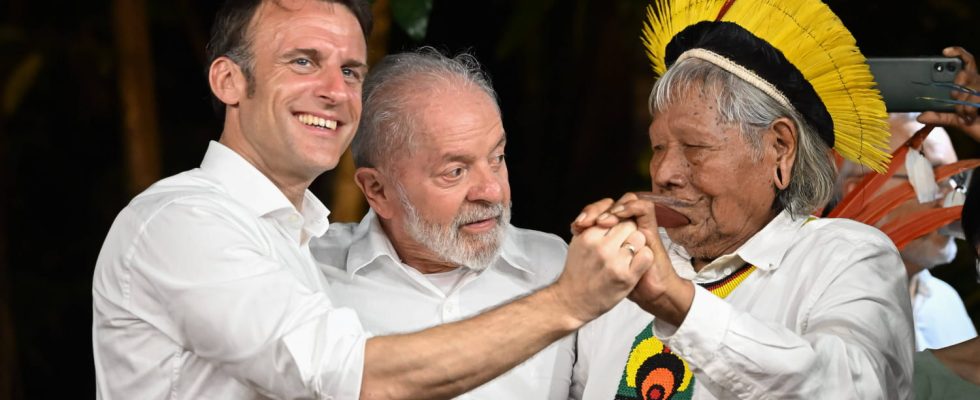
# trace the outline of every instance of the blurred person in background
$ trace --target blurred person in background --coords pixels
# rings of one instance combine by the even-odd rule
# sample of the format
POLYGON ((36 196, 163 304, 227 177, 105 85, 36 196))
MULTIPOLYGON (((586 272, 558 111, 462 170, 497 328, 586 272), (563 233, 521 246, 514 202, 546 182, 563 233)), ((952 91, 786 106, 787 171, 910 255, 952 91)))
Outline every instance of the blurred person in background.
MULTIPOLYGON (((980 338, 975 337, 967 341, 938 349, 920 352, 915 355, 916 374, 915 379, 916 396, 920 399, 980 399, 980 338)), ((967 244, 974 252, 974 261, 978 282, 980 282, 980 175, 974 170, 962 212, 961 224, 967 244)), ((977 106, 957 105, 954 113, 924 112, 918 118, 919 122, 950 127, 963 132, 980 143, 980 123, 977 106)), ((975 58, 963 48, 954 46, 943 50, 943 55, 950 57, 959 57, 964 61, 964 67, 954 78, 954 83, 976 91, 980 91, 980 74, 978 74, 975 58)), ((980 102, 980 96, 959 91, 951 91, 951 97, 958 100, 976 103, 980 102)))
MULTIPOLYGON (((947 283, 933 276, 928 269, 949 263, 956 257, 956 246, 952 234, 945 228, 925 234, 909 243, 900 251, 909 276, 909 288, 912 299, 916 336, 916 349, 940 348, 959 343, 977 336, 977 332, 958 293, 947 283)), ((980 78, 974 56, 961 47, 954 46, 943 49, 943 56, 961 58, 963 66, 954 78, 954 83, 961 86, 964 90, 951 90, 950 98, 975 105, 959 104, 954 107, 954 112, 892 113, 889 119, 889 127, 892 134, 889 147, 894 151, 926 124, 943 126, 963 132, 980 143, 980 121, 977 117, 977 103, 980 97, 971 93, 980 90, 980 78)), ((879 189, 878 194, 906 182, 914 186, 926 184, 911 179, 907 166, 914 165, 912 157, 918 158, 920 169, 949 165, 957 161, 957 155, 946 129, 935 126, 918 149, 910 149, 906 163, 879 189)), ((942 208, 949 205, 948 199, 955 191, 964 189, 963 174, 957 174, 956 179, 942 180, 932 194, 924 193, 907 201, 884 216, 876 225, 881 227, 925 210, 942 208)), ((847 195, 869 171, 846 160, 841 166, 839 195, 847 195)))
MULTIPOLYGON (((914 386, 917 399, 956 399, 971 400, 980 399, 980 338, 975 337, 961 343, 939 349, 922 351, 915 354, 915 367, 914 386)), ((966 240, 973 253, 978 281, 980 281, 980 189, 980 174, 974 173, 964 205, 961 221, 966 240)))
MULTIPOLYGON (((957 249, 954 237, 943 231, 934 231, 911 242, 901 250, 902 259, 909 278, 909 290, 912 301, 913 316, 916 335, 916 350, 945 347, 978 336, 975 328, 960 297, 954 288, 947 283, 933 276, 928 270, 934 267, 947 264, 955 258, 957 249)), ((952 179, 941 184, 934 198, 921 203, 919 198, 912 198, 884 216, 876 225, 880 227, 890 222, 902 219, 924 210, 944 207, 945 197, 959 185, 952 179)), ((958 160, 948 133, 941 128, 934 128, 921 145, 921 155, 934 167, 951 164, 958 160)), ((893 151, 901 146, 924 125, 916 121, 917 113, 894 113, 889 116, 890 146, 893 151)), ((853 190, 866 175, 875 173, 846 160, 840 169, 841 195, 845 195, 853 190)), ((878 192, 882 192, 909 181, 909 174, 904 164, 878 192)))

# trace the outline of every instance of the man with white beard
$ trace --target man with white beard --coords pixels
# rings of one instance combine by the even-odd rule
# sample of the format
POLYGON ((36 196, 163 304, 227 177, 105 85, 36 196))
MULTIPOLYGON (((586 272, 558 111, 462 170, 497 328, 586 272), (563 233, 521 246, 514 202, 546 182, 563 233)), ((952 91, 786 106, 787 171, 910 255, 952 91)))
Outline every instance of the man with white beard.
MULTIPOLYGON (((416 331, 465 318, 525 295, 555 280, 561 272, 568 246, 556 235, 517 228, 509 224, 511 200, 505 156, 506 137, 494 91, 475 59, 465 53, 450 59, 429 48, 387 57, 372 69, 364 84, 362 121, 351 147, 357 169, 355 179, 372 209, 359 224, 332 224, 326 235, 310 244, 315 257, 331 283, 331 299, 339 305, 355 309, 366 329, 375 334, 392 334, 416 331)), ((471 399, 567 399, 574 354, 572 334, 548 347, 513 370, 458 398, 471 399)))
MULTIPOLYGON (((950 263, 956 256, 957 248, 953 238, 941 230, 917 238, 899 251, 908 273, 917 351, 947 347, 975 337, 977 333, 961 298, 951 285, 931 275, 929 269, 950 263)), ((951 164, 958 160, 948 133, 937 126, 927 137, 921 146, 921 155, 934 167, 951 164)), ((908 200, 882 218, 877 225, 883 226, 893 221, 901 220, 923 210, 944 207, 944 199, 958 184, 951 180, 940 185, 935 200, 922 202, 915 198, 908 200)), ((891 113, 888 120, 891 134, 890 147, 894 151, 925 125, 916 121, 917 113, 891 113)), ((851 162, 845 162, 841 169, 842 189, 844 193, 850 192, 868 172, 859 168, 851 162)), ((882 193, 909 180, 907 169, 903 165, 893 177, 877 193, 882 193)))

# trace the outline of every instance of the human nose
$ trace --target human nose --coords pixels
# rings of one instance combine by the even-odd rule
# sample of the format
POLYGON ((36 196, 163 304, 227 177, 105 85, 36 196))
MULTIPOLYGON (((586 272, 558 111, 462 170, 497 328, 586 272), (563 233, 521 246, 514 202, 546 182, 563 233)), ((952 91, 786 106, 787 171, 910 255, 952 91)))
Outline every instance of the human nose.
POLYGON ((654 152, 650 162, 650 173, 654 186, 663 188, 678 187, 683 186, 687 183, 686 176, 688 165, 686 160, 679 152, 668 147, 654 152))
POLYGON ((499 171, 495 171, 490 168, 477 168, 472 175, 474 182, 468 193, 468 200, 473 201, 482 201, 490 203, 499 203, 503 201, 504 186, 506 185, 506 176, 499 171))
POLYGON ((320 98, 324 99, 330 104, 337 104, 349 100, 350 96, 350 88, 341 69, 336 69, 328 68, 323 70, 319 76, 319 80, 317 85, 315 94, 320 98))

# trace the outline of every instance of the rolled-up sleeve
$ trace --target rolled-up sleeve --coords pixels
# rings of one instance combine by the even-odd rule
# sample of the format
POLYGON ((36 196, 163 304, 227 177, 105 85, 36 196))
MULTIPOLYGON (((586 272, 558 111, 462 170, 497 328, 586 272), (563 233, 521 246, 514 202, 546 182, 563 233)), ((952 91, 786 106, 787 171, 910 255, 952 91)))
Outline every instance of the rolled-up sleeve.
POLYGON ((678 328, 660 320, 654 323, 654 333, 689 363, 698 378, 716 397, 761 399, 768 398, 904 399, 910 397, 913 345, 907 285, 901 260, 893 247, 878 240, 850 246, 851 251, 821 256, 827 264, 811 284, 809 292, 800 295, 802 303, 796 331, 785 326, 753 317, 750 310, 740 310, 703 288, 697 287, 693 303, 686 318, 678 328))

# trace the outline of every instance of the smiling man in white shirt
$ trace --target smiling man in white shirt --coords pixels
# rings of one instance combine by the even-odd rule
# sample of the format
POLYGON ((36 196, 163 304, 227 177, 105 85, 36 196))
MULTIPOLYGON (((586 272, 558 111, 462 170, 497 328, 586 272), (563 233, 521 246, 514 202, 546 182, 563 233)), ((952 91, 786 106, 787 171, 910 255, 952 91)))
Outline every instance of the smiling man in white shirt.
MULTIPOLYGON (((211 143, 200 167, 160 181, 136 197, 114 220, 96 263, 93 285, 93 347, 98 399, 221 399, 296 398, 341 399, 446 398, 461 394, 501 374, 607 310, 627 294, 652 263, 652 255, 633 222, 587 232, 573 238, 564 272, 554 284, 479 316, 412 334, 368 337, 354 312, 331 303, 328 284, 314 262, 308 242, 328 230, 327 209, 307 189, 316 176, 335 167, 357 128, 361 111, 361 85, 367 69, 365 38, 371 27, 369 6, 363 1, 274 0, 229 0, 218 14, 210 46, 209 84, 213 94, 224 106, 224 127, 219 141, 211 143)), ((478 231, 488 226, 478 223, 473 228, 478 231)))
MULTIPOLYGON (((473 57, 465 53, 450 59, 429 47, 416 52, 389 55, 376 66, 365 83, 363 121, 351 147, 358 170, 355 177, 372 209, 359 224, 333 224, 327 234, 310 244, 315 257, 330 281, 333 303, 355 309, 366 329, 379 334, 410 332, 472 316, 548 284, 560 275, 567 245, 556 235, 517 228, 509 224, 511 202, 505 153, 506 137, 493 88, 473 57)), ((552 345, 512 371, 459 398, 464 399, 567 399, 574 353, 572 335, 552 345)))

